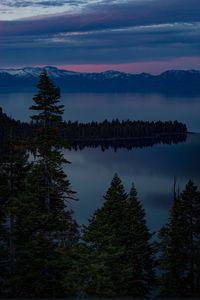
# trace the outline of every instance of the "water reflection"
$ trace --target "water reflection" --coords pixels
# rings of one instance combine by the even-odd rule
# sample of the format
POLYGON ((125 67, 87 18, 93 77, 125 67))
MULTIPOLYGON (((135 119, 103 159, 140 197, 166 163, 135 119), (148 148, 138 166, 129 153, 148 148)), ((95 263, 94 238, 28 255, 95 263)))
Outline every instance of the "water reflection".
MULTIPOLYGON (((104 152, 98 147, 94 149, 90 148, 84 148, 83 151, 66 151, 66 157, 73 163, 66 167, 66 171, 72 184, 73 189, 77 191, 80 201, 73 204, 76 215, 80 223, 85 223, 94 210, 102 204, 103 195, 106 191, 115 172, 117 172, 122 179, 128 191, 133 180, 136 186, 141 200, 146 208, 148 223, 152 229, 156 230, 165 222, 171 203, 172 193, 173 177, 176 176, 182 189, 189 178, 193 179, 200 186, 200 161, 199 157, 200 149, 200 139, 199 135, 190 135, 187 139, 186 143, 173 145, 161 144, 154 145, 153 147, 135 148, 130 151, 123 149, 118 149, 117 153, 110 149, 104 152)), ((161 120, 177 120, 186 123, 190 131, 200 132, 200 120, 199 116, 200 106, 200 97, 192 98, 186 97, 178 98, 174 98, 156 94, 147 95, 127 94, 62 94, 62 100, 66 107, 64 119, 74 121, 85 122, 94 120, 101 121, 105 119, 112 120, 113 118, 150 121, 161 120)), ((0 105, 7 114, 21 120, 29 120, 30 111, 28 109, 32 102, 33 93, 13 93, 0 94, 0 105)))
POLYGON ((187 134, 175 134, 173 135, 161 135, 156 137, 136 138, 131 138, 125 139, 127 138, 113 139, 104 139, 100 140, 93 139, 87 140, 87 137, 83 140, 76 141, 72 141, 70 144, 72 148, 73 149, 77 151, 78 150, 82 150, 87 147, 92 148, 96 148, 100 147, 102 151, 106 151, 107 150, 112 149, 116 152, 120 149, 124 148, 128 150, 131 150, 135 148, 139 148, 152 147, 156 144, 168 144, 168 145, 181 143, 185 142, 187 138, 187 134))
POLYGON ((141 149, 134 149, 131 151, 124 149, 120 149, 116 152, 110 150, 102 152, 100 148, 94 149, 86 148, 82 151, 65 151, 65 156, 73 163, 66 167, 66 171, 72 184, 74 190, 76 190, 79 201, 73 204, 73 208, 80 223, 85 223, 94 210, 102 204, 103 197, 109 185, 114 173, 117 172, 121 178, 127 190, 129 190, 133 181, 137 188, 139 197, 143 204, 146 210, 148 223, 153 230, 159 229, 166 221, 167 215, 172 203, 173 181, 174 176, 176 176, 181 190, 190 177, 196 184, 200 185, 200 162, 199 158, 200 148, 200 135, 189 135, 186 143, 174 145, 165 145, 161 144, 141 149))

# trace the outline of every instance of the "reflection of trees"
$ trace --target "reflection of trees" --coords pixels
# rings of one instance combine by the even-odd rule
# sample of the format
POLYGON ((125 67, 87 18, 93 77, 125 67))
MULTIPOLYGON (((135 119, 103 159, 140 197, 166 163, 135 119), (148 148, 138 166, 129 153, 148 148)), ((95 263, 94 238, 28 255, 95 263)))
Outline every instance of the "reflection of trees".
POLYGON ((110 149, 110 148, 115 150, 113 151, 117 151, 117 149, 124 148, 130 150, 136 148, 152 147, 156 144, 168 144, 168 145, 181 143, 185 142, 187 138, 187 134, 176 134, 172 135, 163 135, 156 137, 147 138, 117 139, 111 139, 103 140, 105 139, 93 140, 78 140, 71 142, 71 148, 75 150, 82 150, 87 147, 94 148, 96 148, 100 146, 102 151, 104 151, 110 149))
MULTIPOLYGON (((124 148, 128 149, 148 147, 158 143, 167 144, 175 144, 186 141, 186 137, 187 129, 186 125, 177 121, 169 121, 163 122, 159 121, 155 122, 139 121, 120 121, 117 119, 110 122, 106 120, 100 123, 96 122, 85 123, 73 122, 70 121, 62 123, 58 129, 57 135, 61 136, 65 140, 70 144, 72 148, 81 150, 86 147, 96 148, 100 145, 103 151, 112 147, 115 151, 119 148, 124 148)), ((35 145, 31 145, 31 139, 35 136, 37 127, 40 124, 35 124, 23 123, 10 118, 3 113, 0 107, 0 140, 6 139, 6 138, 10 133, 10 128, 12 128, 12 135, 15 143, 28 138, 30 143, 29 146, 34 150, 35 145)))
POLYGON ((116 150, 119 148, 127 148, 127 149, 147 147, 159 143, 169 144, 183 142, 186 140, 187 129, 186 125, 177 121, 172 122, 172 121, 163 122, 159 121, 155 122, 135 121, 120 121, 117 119, 110 122, 106 120, 100 123, 96 122, 84 123, 73 122, 69 121, 62 124, 61 133, 64 138, 70 142, 73 148, 81 150, 85 147, 90 147, 94 148, 101 146, 103 151, 111 147, 116 150))

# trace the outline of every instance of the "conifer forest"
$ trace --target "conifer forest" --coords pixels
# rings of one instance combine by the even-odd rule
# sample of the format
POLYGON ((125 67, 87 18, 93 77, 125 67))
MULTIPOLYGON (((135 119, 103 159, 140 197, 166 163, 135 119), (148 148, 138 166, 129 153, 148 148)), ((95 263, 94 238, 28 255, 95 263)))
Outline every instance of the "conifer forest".
POLYGON ((147 225, 146 214, 133 179, 131 190, 126 190, 119 174, 115 173, 108 184, 106 191, 102 191, 103 199, 102 205, 91 215, 87 224, 81 225, 75 217, 70 204, 77 200, 76 193, 65 170, 70 163, 63 153, 63 149, 82 149, 86 147, 100 147, 104 150, 110 147, 116 149, 126 145, 130 149, 139 147, 152 146, 157 143, 178 143, 187 139, 187 126, 179 121, 150 122, 144 121, 119 120, 83 123, 63 120, 64 106, 60 100, 60 90, 52 81, 44 69, 40 75, 36 93, 30 107, 30 122, 20 122, 8 116, 0 109, 0 289, 0 298, 121 298, 163 297, 179 298, 184 297, 200 297, 200 190, 196 183, 191 180, 188 173, 188 181, 182 190, 178 189, 175 180, 168 220, 158 232, 152 232, 147 225))

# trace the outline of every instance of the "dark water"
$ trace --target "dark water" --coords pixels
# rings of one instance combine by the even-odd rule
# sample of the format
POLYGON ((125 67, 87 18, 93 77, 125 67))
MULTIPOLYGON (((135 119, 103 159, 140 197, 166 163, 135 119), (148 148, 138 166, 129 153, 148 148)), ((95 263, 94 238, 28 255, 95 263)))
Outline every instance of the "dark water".
MULTIPOLYGON (((173 179, 176 175, 181 190, 189 179, 194 180, 200 187, 200 134, 195 135, 188 135, 186 143, 174 145, 165 145, 159 144, 152 147, 134 149, 130 151, 126 149, 120 149, 116 152, 109 150, 102 152, 100 147, 96 149, 86 148, 82 151, 65 151, 66 158, 73 163, 66 167, 66 171, 72 184, 73 189, 77 192, 78 202, 74 202, 72 207, 79 222, 85 223, 94 210, 102 204, 103 197, 116 171, 121 178, 128 192, 133 181, 138 191, 138 195, 146 210, 148 223, 152 230, 157 230, 166 222, 168 211, 172 205, 173 179)), ((67 119, 83 121, 100 120, 117 118, 121 119, 164 120, 178 120, 186 123, 190 131, 200 132, 200 98, 169 98, 159 95, 140 95, 128 94, 124 95, 102 94, 98 95, 92 94, 64 94, 62 98, 66 108, 64 119, 67 119)), ((32 102, 32 94, 8 93, 4 94, 0 94, 0 105, 7 114, 21 120, 28 120, 30 112, 28 109, 32 102)))
POLYGON ((187 181, 191 179, 200 186, 200 160, 199 156, 200 150, 200 134, 188 135, 187 142, 182 144, 172 145, 156 145, 150 147, 128 151, 127 149, 120 149, 116 152, 109 150, 102 152, 100 148, 96 149, 91 149, 87 148, 82 151, 65 151, 66 158, 73 163, 65 168, 74 189, 77 192, 78 202, 74 203, 73 205, 77 218, 81 223, 85 223, 94 210, 102 204, 104 195, 115 172, 117 172, 121 178, 128 192, 133 181, 138 191, 138 195, 146 210, 148 223, 152 230, 157 230, 163 225, 167 218, 168 211, 172 205, 173 183, 174 176, 176 176, 180 189, 183 189, 187 181))
MULTIPOLYGON (((138 94, 63 94, 61 99, 65 105, 65 113, 64 118, 68 120, 90 121, 93 120, 101 121, 105 119, 112 120, 113 118, 139 120, 137 119, 144 120, 178 120, 186 123, 190 131, 195 131, 200 132, 200 97, 195 97, 191 98, 185 97, 169 97, 157 94, 144 95, 138 94)), ((28 120, 30 112, 28 109, 32 102, 33 93, 15 93, 11 91, 10 93, 0 93, 0 104, 6 113, 18 119, 24 120, 28 120)))

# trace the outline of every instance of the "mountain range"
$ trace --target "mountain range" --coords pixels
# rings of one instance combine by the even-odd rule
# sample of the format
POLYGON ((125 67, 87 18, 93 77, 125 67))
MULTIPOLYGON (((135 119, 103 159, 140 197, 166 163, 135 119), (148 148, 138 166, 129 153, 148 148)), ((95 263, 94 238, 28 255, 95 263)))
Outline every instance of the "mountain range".
MULTIPOLYGON (((111 92, 120 93, 159 93, 179 95, 200 95, 200 71, 196 70, 171 70, 164 72, 159 75, 152 75, 147 73, 133 74, 116 71, 111 70, 99 73, 82 73, 64 70, 59 69, 55 67, 47 66, 46 69, 50 77, 54 82, 54 83, 60 87, 62 91, 69 92, 84 92, 107 93, 111 92)), ((27 67, 19 69, 0 69, 0 91, 7 89, 18 90, 34 90, 37 84, 39 75, 44 68, 34 67, 27 67)))

